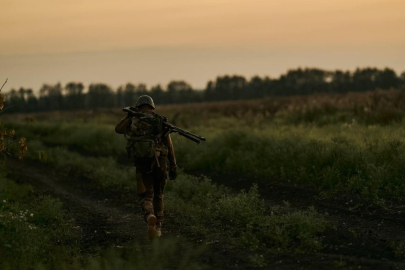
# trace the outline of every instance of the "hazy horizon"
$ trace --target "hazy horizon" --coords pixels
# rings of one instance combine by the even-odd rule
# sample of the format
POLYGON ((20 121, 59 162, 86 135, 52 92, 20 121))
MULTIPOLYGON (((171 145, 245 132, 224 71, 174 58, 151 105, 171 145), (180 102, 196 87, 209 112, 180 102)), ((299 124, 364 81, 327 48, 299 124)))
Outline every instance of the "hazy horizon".
POLYGON ((398 74, 405 70, 405 32, 405 2, 395 0, 346 0, 331 2, 316 0, 301 1, 295 0, 274 1, 182 0, 167 1, 157 0, 146 2, 123 0, 114 1, 74 0, 67 2, 40 0, 34 2, 27 0, 1 0, 3 14, 0 19, 0 81, 9 80, 3 91, 7 92, 12 88, 26 87, 38 90, 42 84, 75 81, 87 84, 99 82, 108 84, 114 88, 125 83, 145 83, 149 86, 160 83, 163 87, 171 80, 186 80, 196 89, 203 89, 208 81, 225 74, 238 74, 249 78, 255 75, 276 77, 290 69, 301 67, 314 67, 331 70, 339 69, 352 70, 361 67, 393 68, 398 74))

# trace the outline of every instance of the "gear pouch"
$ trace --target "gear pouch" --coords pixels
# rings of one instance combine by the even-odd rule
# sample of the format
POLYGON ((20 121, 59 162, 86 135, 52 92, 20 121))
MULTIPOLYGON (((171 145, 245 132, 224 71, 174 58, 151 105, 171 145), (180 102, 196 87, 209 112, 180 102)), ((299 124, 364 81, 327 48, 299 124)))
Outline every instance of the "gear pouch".
POLYGON ((152 140, 141 140, 139 141, 135 141, 133 145, 133 153, 136 158, 141 159, 147 158, 151 158, 155 156, 155 142, 152 140))

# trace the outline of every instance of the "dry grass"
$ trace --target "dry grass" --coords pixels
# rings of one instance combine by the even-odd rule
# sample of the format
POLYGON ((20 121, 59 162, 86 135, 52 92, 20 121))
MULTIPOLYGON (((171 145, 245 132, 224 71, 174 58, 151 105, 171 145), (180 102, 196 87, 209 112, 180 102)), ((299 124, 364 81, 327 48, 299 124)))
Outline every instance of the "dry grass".
MULTIPOLYGON (((178 124, 186 127, 197 122, 204 121, 219 117, 231 117, 244 120, 250 124, 254 119, 267 120, 282 119, 292 124, 307 123, 317 123, 327 115, 339 117, 336 119, 327 121, 335 121, 345 122, 354 120, 371 124, 387 124, 391 122, 401 120, 405 114, 405 89, 401 90, 377 91, 358 93, 332 94, 319 94, 304 96, 280 97, 241 101, 229 101, 158 106, 157 111, 178 124)), ((30 114, 28 118, 26 114, 6 115, 5 120, 10 117, 14 120, 24 120, 28 121, 32 118, 39 121, 45 120, 49 121, 56 120, 108 123, 116 123, 118 119, 124 116, 121 108, 113 109, 84 110, 76 111, 65 111, 45 112, 30 114)))

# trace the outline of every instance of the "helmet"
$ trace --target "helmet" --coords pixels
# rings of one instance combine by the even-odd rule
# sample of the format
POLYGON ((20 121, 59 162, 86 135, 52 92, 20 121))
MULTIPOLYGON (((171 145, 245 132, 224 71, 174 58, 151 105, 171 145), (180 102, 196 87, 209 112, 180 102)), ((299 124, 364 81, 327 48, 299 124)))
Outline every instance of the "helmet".
POLYGON ((136 108, 142 105, 146 105, 144 104, 151 106, 154 110, 155 108, 155 106, 153 100, 150 96, 146 95, 141 95, 143 96, 140 96, 137 100, 135 107, 136 108))

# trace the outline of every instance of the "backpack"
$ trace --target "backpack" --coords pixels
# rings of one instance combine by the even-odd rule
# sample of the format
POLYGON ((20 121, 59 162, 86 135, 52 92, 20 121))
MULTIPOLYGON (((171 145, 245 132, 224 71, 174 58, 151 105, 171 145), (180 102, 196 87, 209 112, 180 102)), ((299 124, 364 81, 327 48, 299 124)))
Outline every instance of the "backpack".
POLYGON ((127 148, 128 156, 136 163, 145 163, 151 162, 155 159, 161 154, 167 154, 162 143, 163 125, 163 118, 156 114, 142 113, 138 113, 131 118, 131 126, 130 131, 125 134, 127 141, 127 148))

